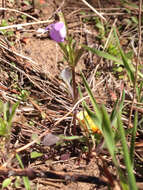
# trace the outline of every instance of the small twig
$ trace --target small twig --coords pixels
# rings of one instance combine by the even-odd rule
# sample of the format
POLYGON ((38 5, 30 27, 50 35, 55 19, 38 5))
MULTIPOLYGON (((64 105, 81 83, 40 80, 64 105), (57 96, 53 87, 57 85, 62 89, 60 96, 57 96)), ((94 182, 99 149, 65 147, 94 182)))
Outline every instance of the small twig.
POLYGON ((33 101, 31 97, 29 97, 29 100, 36 109, 40 112, 41 116, 44 115, 48 120, 49 121, 52 123, 52 122, 49 116, 47 115, 49 114, 47 114, 42 110, 41 109, 38 104, 37 104, 33 101))
POLYGON ((8 51, 9 52, 13 53, 13 54, 22 58, 23 59, 27 60, 34 65, 37 65, 35 64, 37 63, 28 57, 18 53, 9 48, 8 48, 0 43, 0 47, 1 47, 8 51))
POLYGON ((36 25, 40 24, 49 23, 53 22, 53 20, 48 19, 50 20, 41 21, 33 22, 20 24, 16 24, 8 26, 0 27, 0 30, 12 29, 13 28, 23 27, 31 25, 36 25))
MULTIPOLYGON (((6 6, 6 0, 2 0, 2 7, 5 8, 6 6)), ((5 18, 5 10, 2 11, 3 19, 5 18)))
POLYGON ((36 21, 40 21, 39 20, 32 16, 28 14, 15 9, 6 8, 2 7, 0 7, 0 10, 7 11, 16 12, 24 15, 36 21))
POLYGON ((7 64, 17 70, 21 73, 28 78, 31 83, 42 91, 46 94, 50 96, 50 94, 45 90, 33 81, 29 75, 25 73, 25 72, 14 65, 13 65, 7 61, 1 58, 0 59, 1 61, 7 64))
POLYGON ((32 0, 32 4, 33 12, 35 11, 35 0, 32 0))
POLYGON ((63 182, 69 183, 72 182, 80 182, 93 184, 100 185, 98 186, 104 185, 104 186, 108 184, 107 182, 103 180, 98 178, 98 177, 86 175, 73 174, 72 172, 50 171, 38 171, 31 168, 23 169, 12 169, 2 168, 1 166, 0 171, 0 175, 9 176, 27 176, 31 179, 40 178, 47 178, 56 180, 59 179, 63 182))
POLYGON ((54 190, 56 188, 61 189, 61 185, 55 182, 61 182, 61 180, 57 180, 53 179, 55 180, 51 179, 41 180, 42 179, 38 180, 40 179, 36 179, 35 178, 34 183, 36 182, 36 184, 41 184, 45 186, 50 186, 54 187, 54 190))
MULTIPOLYGON (((77 90, 75 78, 75 67, 72 67, 72 81, 73 95, 73 106, 76 102, 77 96, 77 90)), ((73 112, 73 133, 75 136, 76 132, 76 108, 73 112)))
POLYGON ((85 0, 82 0, 82 2, 86 5, 94 12, 96 12, 94 13, 106 22, 105 16, 104 18, 101 13, 100 13, 92 6, 85 0))
POLYGON ((141 27, 141 21, 142 5, 142 0, 140 0, 139 9, 139 14, 138 23, 139 21, 138 26, 138 39, 139 37, 138 47, 137 56, 136 65, 135 70, 136 68, 135 73, 134 87, 133 90, 133 98, 130 111, 128 126, 129 129, 130 127, 132 116, 133 109, 136 95, 136 87, 137 83, 138 69, 138 65, 140 64, 140 60, 141 46, 142 39, 141 32, 142 34, 141 27))

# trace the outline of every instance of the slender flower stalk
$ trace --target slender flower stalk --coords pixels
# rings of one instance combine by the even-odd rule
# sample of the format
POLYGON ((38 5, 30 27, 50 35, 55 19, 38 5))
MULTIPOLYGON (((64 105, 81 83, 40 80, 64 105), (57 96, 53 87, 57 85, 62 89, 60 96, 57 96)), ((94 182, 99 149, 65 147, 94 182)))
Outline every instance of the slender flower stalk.
MULTIPOLYGON (((63 53, 65 59, 68 63, 72 73, 72 90, 73 106, 76 102, 77 98, 77 89, 75 77, 75 68, 79 60, 82 55, 83 51, 83 48, 77 49, 76 48, 76 44, 72 37, 68 36, 68 31, 64 22, 61 21, 53 24, 50 24, 46 29, 46 31, 49 31, 49 34, 52 40, 56 41, 60 47, 63 53)), ((76 109, 73 113, 73 133, 75 136, 76 132, 76 109)))

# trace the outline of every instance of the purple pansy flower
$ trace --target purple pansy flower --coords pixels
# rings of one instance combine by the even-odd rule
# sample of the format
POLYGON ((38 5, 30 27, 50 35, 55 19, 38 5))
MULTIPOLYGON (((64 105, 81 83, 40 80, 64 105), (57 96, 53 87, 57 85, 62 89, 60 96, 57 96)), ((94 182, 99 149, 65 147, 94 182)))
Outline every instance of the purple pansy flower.
POLYGON ((66 28, 64 22, 56 22, 58 23, 51 24, 45 29, 48 30, 49 30, 51 39, 52 39, 57 42, 59 42, 57 43, 63 42, 66 37, 66 28))

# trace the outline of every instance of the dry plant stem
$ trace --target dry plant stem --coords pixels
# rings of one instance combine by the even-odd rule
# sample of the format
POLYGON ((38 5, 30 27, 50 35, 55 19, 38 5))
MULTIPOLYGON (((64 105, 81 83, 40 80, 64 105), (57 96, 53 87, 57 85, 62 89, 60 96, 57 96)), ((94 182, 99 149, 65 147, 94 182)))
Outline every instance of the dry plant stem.
MULTIPOLYGON (((6 4, 6 0, 2 0, 2 7, 5 8, 6 4)), ((5 9, 4 11, 3 9, 2 14, 3 20, 5 17, 5 9)))
POLYGON ((17 70, 28 78, 31 83, 42 91, 44 92, 48 95, 50 95, 50 94, 36 83, 31 79, 30 75, 26 74, 24 71, 13 65, 5 60, 1 58, 0 59, 1 61, 7 64, 17 70))
POLYGON ((82 2, 86 5, 98 16, 106 22, 106 20, 102 15, 101 13, 100 13, 93 7, 85 0, 82 0, 82 2))
POLYGON ((35 0, 32 0, 32 3, 33 11, 35 11, 35 0))
MULTIPOLYGON (((73 94, 73 107, 76 102, 76 98, 77 100, 76 95, 77 90, 76 87, 75 74, 75 66, 73 66, 72 69, 72 80, 73 94)), ((76 108, 73 112, 73 133, 75 136, 76 132, 76 108)))
POLYGON ((53 22, 53 20, 47 19, 49 20, 41 21, 33 22, 29 23, 17 24, 12 25, 8 26, 0 27, 0 30, 4 30, 14 28, 27 26, 34 25, 42 24, 49 23, 53 22))
POLYGON ((136 65, 135 78, 134 85, 133 94, 133 98, 131 106, 130 114, 129 117, 128 128, 130 128, 131 123, 131 119, 134 105, 136 94, 137 77, 138 75, 138 65, 140 64, 140 60, 141 46, 141 42, 142 38, 141 33, 142 33, 141 28, 141 21, 142 5, 142 0, 140 0, 139 9, 139 16, 138 21, 139 19, 138 30, 139 31, 138 34, 139 39, 138 46, 137 56, 136 65))
POLYGON ((36 21, 40 21, 39 20, 32 16, 28 14, 15 9, 6 8, 2 7, 0 7, 0 10, 7 11, 9 11, 19 13, 24 15, 36 21))

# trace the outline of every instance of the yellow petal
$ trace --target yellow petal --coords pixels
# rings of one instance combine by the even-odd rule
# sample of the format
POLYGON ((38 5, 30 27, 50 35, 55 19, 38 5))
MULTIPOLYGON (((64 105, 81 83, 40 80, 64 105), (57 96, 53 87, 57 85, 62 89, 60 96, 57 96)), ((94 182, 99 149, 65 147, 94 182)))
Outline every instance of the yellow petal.
POLYGON ((85 118, 86 118, 91 129, 94 133, 100 133, 100 132, 99 128, 95 125, 92 119, 91 119, 86 111, 85 110, 83 114, 83 111, 81 111, 77 114, 77 118, 81 121, 79 122, 83 122, 81 123, 86 126, 86 128, 87 128, 85 120, 85 118))

